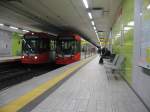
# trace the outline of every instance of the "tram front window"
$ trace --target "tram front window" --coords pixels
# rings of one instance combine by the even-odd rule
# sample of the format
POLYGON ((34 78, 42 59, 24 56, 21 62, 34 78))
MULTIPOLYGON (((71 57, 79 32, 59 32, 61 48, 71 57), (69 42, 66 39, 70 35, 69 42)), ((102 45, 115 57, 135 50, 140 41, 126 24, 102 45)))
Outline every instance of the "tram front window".
POLYGON ((23 44, 22 49, 23 49, 23 53, 30 54, 36 54, 44 52, 48 50, 49 50, 49 44, 47 40, 45 39, 41 39, 37 37, 34 36, 34 39, 32 36, 32 38, 28 36, 29 37, 25 37, 23 40, 23 44))
MULTIPOLYGON (((60 49, 61 53, 63 53, 63 55, 67 55, 74 54, 75 48, 75 41, 73 40, 60 40, 58 44, 59 45, 59 49, 60 49)), ((59 50, 57 51, 59 52, 59 50)))
POLYGON ((23 48, 23 53, 31 54, 32 53, 37 53, 38 51, 37 47, 38 49, 38 39, 33 39, 29 38, 31 39, 23 39, 23 45, 22 50, 23 48))

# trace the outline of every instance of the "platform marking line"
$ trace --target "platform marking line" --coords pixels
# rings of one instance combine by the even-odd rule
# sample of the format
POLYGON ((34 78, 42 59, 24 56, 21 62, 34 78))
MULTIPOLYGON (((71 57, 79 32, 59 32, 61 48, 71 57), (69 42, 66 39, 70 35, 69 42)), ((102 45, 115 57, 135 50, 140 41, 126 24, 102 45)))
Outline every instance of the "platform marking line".
POLYGON ((58 74, 58 75, 55 76, 51 79, 37 87, 31 91, 16 99, 12 101, 11 101, 7 104, 1 107, 0 108, 0 112, 16 112, 18 111, 26 105, 32 101, 37 98, 49 89, 53 87, 58 83, 64 79, 76 70, 87 62, 88 62, 94 58, 86 60, 85 60, 81 62, 75 66, 72 67, 63 72, 58 74))

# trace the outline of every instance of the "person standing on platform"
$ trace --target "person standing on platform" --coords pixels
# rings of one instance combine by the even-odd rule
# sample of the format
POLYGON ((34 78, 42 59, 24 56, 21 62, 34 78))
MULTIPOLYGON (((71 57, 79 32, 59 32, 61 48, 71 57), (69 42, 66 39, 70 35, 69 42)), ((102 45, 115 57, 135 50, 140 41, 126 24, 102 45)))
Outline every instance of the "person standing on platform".
POLYGON ((101 57, 99 61, 100 64, 103 64, 103 58, 110 58, 111 54, 111 53, 107 48, 103 47, 101 50, 101 57))
POLYGON ((101 49, 100 56, 99 64, 103 64, 103 59, 105 52, 105 48, 104 47, 101 49))
POLYGON ((99 47, 98 50, 98 54, 102 55, 101 54, 101 47, 99 47))
POLYGON ((103 64, 102 51, 101 47, 98 48, 98 53, 100 56, 99 64, 103 64))

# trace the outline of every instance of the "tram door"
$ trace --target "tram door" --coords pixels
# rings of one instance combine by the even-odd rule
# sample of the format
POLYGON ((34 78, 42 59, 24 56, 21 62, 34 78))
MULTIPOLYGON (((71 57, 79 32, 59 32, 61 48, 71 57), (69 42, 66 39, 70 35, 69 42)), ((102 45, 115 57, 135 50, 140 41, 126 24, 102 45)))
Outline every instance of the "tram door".
POLYGON ((50 49, 49 56, 50 62, 54 62, 56 57, 56 40, 50 40, 49 44, 50 42, 50 49))

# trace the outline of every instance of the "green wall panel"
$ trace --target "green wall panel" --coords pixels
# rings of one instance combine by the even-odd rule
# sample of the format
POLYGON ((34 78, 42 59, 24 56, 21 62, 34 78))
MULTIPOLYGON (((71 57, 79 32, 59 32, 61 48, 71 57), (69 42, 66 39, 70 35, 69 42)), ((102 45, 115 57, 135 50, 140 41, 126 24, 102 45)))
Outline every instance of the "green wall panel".
MULTIPOLYGON (((124 33, 123 39, 123 43, 122 47, 120 43, 120 38, 118 38, 117 40, 115 39, 114 38, 113 51, 115 53, 124 55, 126 59, 124 65, 122 67, 123 71, 123 75, 130 84, 132 81, 132 67, 133 51, 133 29, 131 30, 126 33, 124 33)), ((134 0, 123 0, 122 5, 122 14, 118 19, 113 27, 113 31, 112 29, 113 34, 113 38, 115 37, 117 33, 122 32, 123 28, 123 26, 127 26, 127 24, 131 21, 133 21, 134 15, 134 0)))
POLYGON ((17 56, 21 55, 22 45, 22 34, 14 32, 12 38, 12 54, 13 56, 17 56))

